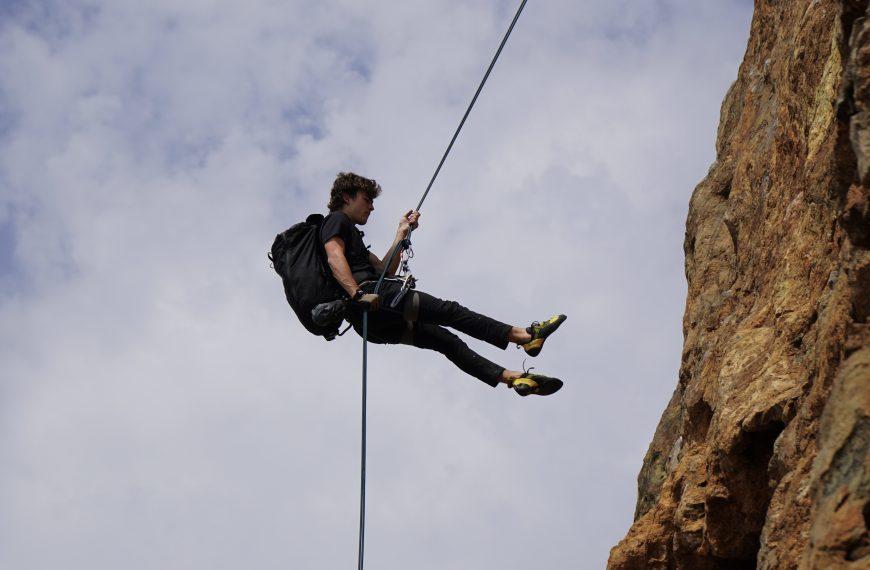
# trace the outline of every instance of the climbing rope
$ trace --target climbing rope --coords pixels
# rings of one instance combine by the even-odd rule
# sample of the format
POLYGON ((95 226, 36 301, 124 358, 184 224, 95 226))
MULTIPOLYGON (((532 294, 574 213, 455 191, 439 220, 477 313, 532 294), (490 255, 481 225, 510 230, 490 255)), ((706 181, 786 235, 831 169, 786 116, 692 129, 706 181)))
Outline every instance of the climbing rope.
MULTIPOLYGON (((364 564, 365 506, 366 471, 366 458, 367 362, 368 310, 365 310, 363 316, 363 351, 362 374, 362 419, 361 442, 361 468, 360 515, 358 561, 358 570, 363 570, 364 564)), ((482 90, 528 0, 522 0, 507 31, 504 36, 457 128, 425 190, 416 209, 419 212, 469 115, 482 90)), ((374 289, 373 293, 377 295, 385 278, 386 273, 398 251, 404 251, 410 248, 411 244, 410 239, 413 228, 409 228, 407 237, 396 245, 392 250, 374 289)), ((403 264, 407 269, 407 258, 403 264)))

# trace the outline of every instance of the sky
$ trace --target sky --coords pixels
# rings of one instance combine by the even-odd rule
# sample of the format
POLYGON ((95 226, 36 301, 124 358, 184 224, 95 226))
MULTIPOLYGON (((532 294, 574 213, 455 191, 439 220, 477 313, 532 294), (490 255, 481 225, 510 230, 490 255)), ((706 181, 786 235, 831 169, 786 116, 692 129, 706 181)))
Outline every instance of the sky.
MULTIPOLYGON (((265 255, 275 234, 326 206, 330 186, 340 170, 375 178, 384 190, 365 229, 365 242, 383 257, 403 213, 416 205, 518 4, 499 0, 386 1, 6 0, 0 3, 0 471, 0 568, 21 569, 331 569, 356 567, 359 496, 361 339, 352 332, 330 343, 309 334, 296 321, 265 255)), ((750 0, 556 0, 530 1, 422 210, 411 266, 420 289, 520 327, 562 312, 569 319, 527 366, 566 382, 553 397, 523 397, 465 376, 440 354, 404 346, 369 346, 366 567, 381 570, 598 569, 631 524, 641 461, 678 377, 686 289, 682 245, 689 197, 712 163, 720 106, 745 51, 752 13, 750 0)), ((521 369, 524 353, 465 338, 471 347, 507 368, 521 369)))

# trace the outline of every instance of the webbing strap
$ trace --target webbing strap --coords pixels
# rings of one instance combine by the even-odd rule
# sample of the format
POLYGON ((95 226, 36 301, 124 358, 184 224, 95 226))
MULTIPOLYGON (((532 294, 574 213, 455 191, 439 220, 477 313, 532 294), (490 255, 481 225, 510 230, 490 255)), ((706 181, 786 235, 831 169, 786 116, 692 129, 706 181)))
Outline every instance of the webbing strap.
MULTIPOLYGON (((361 473, 359 544, 358 551, 358 570, 363 570, 364 566, 365 503, 366 461, 367 361, 368 321, 368 310, 363 315, 362 412, 361 447, 361 473)), ((441 169, 482 90, 528 0, 522 0, 516 13, 475 93, 425 190, 416 210, 420 210, 441 169)), ((398 251, 409 247, 412 229, 409 229, 408 237, 394 247, 385 263, 384 267, 373 293, 377 295, 388 270, 398 251)))

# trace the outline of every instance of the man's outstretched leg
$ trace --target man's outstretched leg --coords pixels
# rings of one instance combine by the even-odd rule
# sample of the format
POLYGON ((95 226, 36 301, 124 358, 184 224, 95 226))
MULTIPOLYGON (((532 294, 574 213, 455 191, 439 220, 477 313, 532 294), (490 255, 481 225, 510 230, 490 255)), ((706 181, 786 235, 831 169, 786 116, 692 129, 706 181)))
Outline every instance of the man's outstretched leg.
POLYGON ((514 343, 523 348, 527 354, 533 357, 539 355, 547 337, 557 329, 567 317, 563 315, 557 315, 543 322, 534 322, 528 327, 511 326, 471 310, 454 301, 440 299, 422 291, 417 291, 419 306, 417 321, 421 322, 450 327, 500 348, 505 349, 509 343, 514 343))

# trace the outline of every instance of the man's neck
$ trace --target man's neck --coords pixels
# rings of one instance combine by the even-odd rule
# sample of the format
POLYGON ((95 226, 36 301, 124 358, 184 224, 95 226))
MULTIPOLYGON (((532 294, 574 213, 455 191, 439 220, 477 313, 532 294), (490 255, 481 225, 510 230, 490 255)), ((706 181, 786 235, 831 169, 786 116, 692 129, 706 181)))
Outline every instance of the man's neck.
POLYGON ((339 212, 343 214, 355 225, 357 225, 357 223, 351 215, 343 209, 340 209, 339 212))

